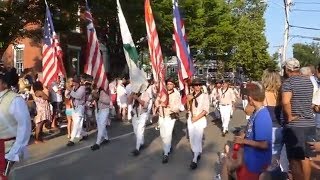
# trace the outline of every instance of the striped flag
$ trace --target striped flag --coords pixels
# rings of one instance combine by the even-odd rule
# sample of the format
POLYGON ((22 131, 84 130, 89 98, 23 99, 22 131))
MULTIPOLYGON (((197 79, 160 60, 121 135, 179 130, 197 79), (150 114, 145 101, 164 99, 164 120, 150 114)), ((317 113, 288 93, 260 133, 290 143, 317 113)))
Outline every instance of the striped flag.
POLYGON ((87 29, 87 41, 88 39, 87 46, 87 51, 86 55, 87 55, 85 70, 85 73, 92 76, 94 80, 94 82, 97 86, 98 87, 105 90, 106 92, 108 89, 108 82, 105 68, 104 66, 103 57, 100 50, 100 46, 99 43, 93 23, 93 18, 90 11, 87 1, 86 2, 86 6, 85 17, 88 22, 87 29))
POLYGON ((182 19, 181 18, 178 4, 178 0, 173 0, 173 11, 174 19, 173 17, 174 29, 174 33, 173 38, 175 42, 175 44, 174 48, 176 52, 178 60, 178 75, 179 87, 181 92, 182 98, 181 97, 182 103, 184 105, 187 101, 186 95, 189 93, 188 88, 187 81, 192 78, 192 77, 194 73, 194 69, 193 62, 190 55, 190 49, 186 39, 186 35, 184 23, 182 19))
POLYGON ((153 76, 156 82, 159 83, 160 99, 164 99, 167 103, 167 92, 165 82, 165 70, 163 62, 163 58, 160 44, 157 31, 155 22, 150 4, 150 0, 145 0, 145 19, 147 32, 149 49, 152 68, 153 74, 153 76))
POLYGON ((174 33, 175 45, 178 61, 179 59, 181 63, 181 67, 182 75, 183 79, 191 78, 193 75, 193 63, 188 50, 188 45, 185 39, 185 32, 183 24, 181 20, 181 18, 178 4, 178 0, 172 0, 173 2, 173 15, 174 33))
POLYGON ((62 49, 61 48, 58 39, 58 37, 55 32, 51 15, 47 2, 45 0, 46 8, 46 14, 44 26, 44 36, 42 52, 43 59, 42 60, 43 81, 43 85, 49 87, 53 81, 55 81, 58 77, 58 75, 62 75, 65 76, 65 70, 62 59, 63 57, 62 49))
POLYGON ((123 44, 124 52, 126 59, 128 65, 130 78, 130 82, 132 86, 133 92, 138 92, 140 89, 142 85, 148 86, 147 85, 147 79, 146 74, 143 70, 138 68, 137 64, 136 64, 139 58, 137 51, 127 24, 123 13, 122 10, 119 0, 117 0, 118 14, 119 21, 121 33, 123 44))

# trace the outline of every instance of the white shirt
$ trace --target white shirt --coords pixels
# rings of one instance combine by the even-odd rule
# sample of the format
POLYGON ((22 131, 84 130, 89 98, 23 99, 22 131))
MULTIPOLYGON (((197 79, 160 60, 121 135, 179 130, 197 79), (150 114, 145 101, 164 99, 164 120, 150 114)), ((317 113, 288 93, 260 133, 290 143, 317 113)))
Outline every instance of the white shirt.
MULTIPOLYGON (((14 98, 10 105, 9 110, 9 112, 14 118, 17 122, 17 126, 16 139, 12 147, 8 153, 5 156, 6 159, 12 161, 19 161, 20 159, 20 155, 24 153, 26 151, 26 147, 28 144, 31 134, 31 118, 29 112, 28 107, 25 100, 21 97, 19 96, 15 98, 14 98)), ((5 92, 7 91, 3 91, 1 92, 0 93, 0 98, 5 92)))
POLYGON ((126 94, 129 95, 132 93, 132 86, 130 82, 125 88, 126 90, 126 94))
POLYGON ((62 100, 62 94, 58 94, 59 89, 60 89, 62 88, 58 85, 60 84, 55 83, 54 82, 50 91, 51 102, 62 102, 63 98, 62 100))
POLYGON ((126 90, 123 84, 119 84, 117 87, 117 101, 121 104, 127 104, 127 97, 126 90))

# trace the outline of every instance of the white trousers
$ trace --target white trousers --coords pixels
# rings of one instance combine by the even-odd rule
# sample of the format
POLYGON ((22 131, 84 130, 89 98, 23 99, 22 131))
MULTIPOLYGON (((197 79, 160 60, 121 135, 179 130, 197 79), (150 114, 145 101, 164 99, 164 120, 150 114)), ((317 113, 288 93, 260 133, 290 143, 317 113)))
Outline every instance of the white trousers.
MULTIPOLYGON (((243 99, 245 100, 242 100, 243 110, 245 110, 245 109, 248 104, 248 100, 247 99, 243 99)), ((250 118, 250 116, 246 115, 246 120, 249 120, 250 118)))
MULTIPOLYGON (((196 123, 192 123, 191 118, 191 116, 188 120, 187 126, 188 126, 189 137, 191 148, 194 153, 195 154, 200 155, 198 154, 202 153, 202 141, 203 137, 204 127, 203 125, 197 122, 196 123)), ((198 120, 199 121, 205 121, 207 120, 203 117, 202 119, 198 120)))
POLYGON ((98 130, 96 144, 100 145, 100 144, 103 140, 104 139, 108 140, 109 139, 108 137, 107 130, 106 126, 109 118, 109 108, 105 108, 107 109, 100 109, 98 112, 97 119, 96 117, 97 127, 98 130))
POLYGON ((228 129, 229 124, 230 120, 230 115, 232 107, 232 105, 219 105, 221 116, 222 125, 223 129, 223 132, 227 131, 228 129))
POLYGON ((160 135, 163 143, 163 147, 164 155, 168 155, 168 152, 169 154, 171 148, 172 134, 176 119, 172 119, 169 117, 159 117, 159 121, 158 122, 160 129, 160 135))
POLYGON ((128 120, 130 120, 132 119, 132 117, 131 113, 133 106, 132 104, 128 104, 128 112, 127 110, 128 113, 127 114, 128 118, 127 116, 128 120))
POLYGON ((148 114, 146 113, 144 113, 137 117, 135 114, 132 118, 132 122, 133 128, 136 138, 136 149, 139 150, 141 145, 145 144, 144 143, 144 134, 145 126, 148 116, 148 114))
POLYGON ((70 141, 74 141, 75 139, 76 138, 81 139, 84 134, 86 134, 83 129, 84 113, 84 106, 77 106, 79 107, 75 108, 72 114, 72 118, 73 122, 72 128, 71 137, 70 141))

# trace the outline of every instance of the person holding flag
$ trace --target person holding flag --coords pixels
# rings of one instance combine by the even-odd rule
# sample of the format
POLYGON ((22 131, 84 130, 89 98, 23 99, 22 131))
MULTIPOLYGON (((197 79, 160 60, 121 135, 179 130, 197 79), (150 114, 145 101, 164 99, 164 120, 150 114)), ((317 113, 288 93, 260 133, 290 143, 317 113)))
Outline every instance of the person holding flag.
POLYGON ((188 100, 191 105, 190 111, 189 114, 187 121, 189 135, 191 148, 193 153, 193 159, 190 165, 191 170, 192 169, 196 169, 197 167, 198 160, 200 160, 202 151, 202 144, 204 128, 207 126, 207 121, 206 116, 209 112, 210 103, 209 99, 209 95, 206 93, 202 93, 201 88, 201 86, 205 83, 202 83, 199 79, 195 79, 191 84, 194 90, 193 94, 189 95, 188 96, 188 100))
POLYGON ((160 128, 160 134, 163 144, 163 149, 164 153, 163 154, 162 163, 168 163, 169 158, 169 154, 172 150, 171 146, 173 127, 174 129, 175 121, 179 118, 179 114, 181 103, 181 99, 180 94, 179 92, 174 90, 175 86, 175 82, 173 78, 168 78, 166 81, 167 86, 168 96, 167 98, 161 98, 160 96, 156 99, 155 104, 158 110, 159 114, 159 119, 158 123, 160 128))

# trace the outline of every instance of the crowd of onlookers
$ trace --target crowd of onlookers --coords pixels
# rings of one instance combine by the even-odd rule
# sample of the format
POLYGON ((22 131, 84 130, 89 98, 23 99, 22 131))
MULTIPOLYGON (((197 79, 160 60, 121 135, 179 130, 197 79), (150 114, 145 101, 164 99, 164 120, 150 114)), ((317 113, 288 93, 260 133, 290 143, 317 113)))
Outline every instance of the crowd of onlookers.
MULTIPOLYGON (((284 77, 277 71, 268 69, 264 71, 260 82, 251 81, 242 83, 240 87, 234 86, 227 80, 216 81, 206 86, 202 86, 202 92, 209 94, 211 104, 213 108, 214 122, 221 121, 222 137, 229 133, 229 124, 238 99, 242 100, 247 122, 247 126, 235 136, 233 148, 227 145, 221 156, 224 166, 221 176, 225 179, 235 174, 238 179, 302 179, 307 180, 319 176, 319 169, 317 151, 320 151, 319 145, 320 117, 320 67, 308 66, 301 68, 298 59, 288 59, 283 66, 284 77)), ((68 138, 70 138, 72 130, 72 118, 73 104, 70 95, 75 80, 71 78, 67 79, 59 78, 48 87, 44 87, 37 77, 27 73, 21 76, 17 90, 29 104, 30 112, 33 116, 35 143, 42 142, 43 129, 55 130, 67 121, 68 138)), ((111 119, 117 119, 130 124, 132 107, 128 101, 128 94, 133 93, 129 78, 116 78, 110 81, 108 95, 110 99, 110 115, 107 121, 107 126, 111 126, 111 119)), ((100 90, 93 83, 90 77, 82 76, 79 83, 85 86, 85 113, 84 130, 89 131, 96 128, 97 104, 100 90)), ((152 96, 157 97, 157 87, 151 79, 149 82, 152 96)), ((153 107, 149 107, 147 112, 152 114, 153 107)))

